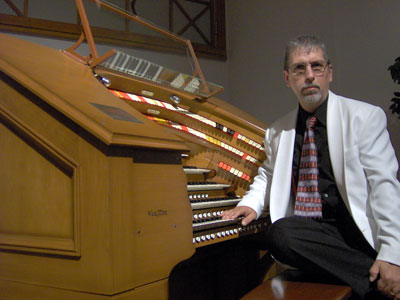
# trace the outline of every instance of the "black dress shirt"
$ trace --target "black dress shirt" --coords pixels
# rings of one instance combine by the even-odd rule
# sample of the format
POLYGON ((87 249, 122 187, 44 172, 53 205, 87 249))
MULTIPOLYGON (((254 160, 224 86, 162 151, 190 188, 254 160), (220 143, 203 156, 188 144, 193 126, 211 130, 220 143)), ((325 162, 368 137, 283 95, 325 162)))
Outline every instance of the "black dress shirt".
POLYGON ((320 195, 321 193, 323 219, 330 220, 337 220, 349 215, 347 210, 339 193, 335 180, 330 159, 329 148, 327 136, 327 128, 326 124, 327 114, 327 108, 328 98, 315 112, 311 114, 306 111, 299 105, 298 117, 297 119, 295 143, 293 161, 293 174, 296 186, 297 188, 298 176, 298 172, 300 161, 301 153, 306 127, 306 121, 310 116, 315 115, 317 120, 314 130, 315 137, 318 154, 318 163, 319 177, 318 184, 320 195))

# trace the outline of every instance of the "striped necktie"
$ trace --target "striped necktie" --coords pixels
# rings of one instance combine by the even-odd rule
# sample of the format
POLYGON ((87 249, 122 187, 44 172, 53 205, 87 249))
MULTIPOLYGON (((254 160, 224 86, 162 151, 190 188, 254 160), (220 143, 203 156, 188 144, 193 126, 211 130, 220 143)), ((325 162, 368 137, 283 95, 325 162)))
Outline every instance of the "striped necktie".
POLYGON ((300 162, 298 183, 296 197, 295 210, 294 214, 301 217, 316 218, 322 218, 322 206, 321 197, 318 188, 318 177, 319 173, 318 168, 318 163, 317 148, 315 142, 314 127, 317 120, 315 116, 313 116, 307 119, 307 129, 305 132, 301 155, 300 162))

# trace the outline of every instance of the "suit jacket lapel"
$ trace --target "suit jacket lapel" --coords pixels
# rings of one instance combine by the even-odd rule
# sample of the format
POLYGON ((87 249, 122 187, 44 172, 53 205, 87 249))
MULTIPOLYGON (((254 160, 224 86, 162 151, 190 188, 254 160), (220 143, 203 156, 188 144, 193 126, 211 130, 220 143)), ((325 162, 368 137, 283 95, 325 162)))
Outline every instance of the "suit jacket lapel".
POLYGON ((340 104, 335 93, 329 92, 328 108, 327 113, 327 133, 330 156, 333 171, 336 183, 341 194, 343 199, 347 202, 347 191, 346 193, 345 175, 343 135, 345 125, 343 123, 343 117, 341 111, 340 104))
POLYGON ((277 155, 274 168, 273 179, 271 186, 271 194, 270 196, 271 202, 270 208, 271 218, 273 222, 277 219, 285 216, 294 209, 290 206, 291 193, 291 181, 292 169, 293 153, 295 137, 295 127, 297 119, 297 113, 298 109, 296 109, 286 116, 288 117, 283 119, 281 124, 283 128, 278 138, 280 141, 275 141, 278 148, 277 155))

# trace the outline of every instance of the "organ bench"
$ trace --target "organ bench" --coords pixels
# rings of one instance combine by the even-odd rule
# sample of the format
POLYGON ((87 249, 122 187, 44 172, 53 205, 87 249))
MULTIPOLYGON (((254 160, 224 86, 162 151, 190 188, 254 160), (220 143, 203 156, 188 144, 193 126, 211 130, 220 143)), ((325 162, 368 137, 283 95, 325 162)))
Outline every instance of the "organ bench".
POLYGON ((265 281, 254 289, 241 298, 241 300, 346 300, 350 298, 352 294, 350 287, 342 285, 341 283, 335 282, 325 281, 322 279, 308 278, 301 273, 294 275, 289 271, 285 271, 265 281))

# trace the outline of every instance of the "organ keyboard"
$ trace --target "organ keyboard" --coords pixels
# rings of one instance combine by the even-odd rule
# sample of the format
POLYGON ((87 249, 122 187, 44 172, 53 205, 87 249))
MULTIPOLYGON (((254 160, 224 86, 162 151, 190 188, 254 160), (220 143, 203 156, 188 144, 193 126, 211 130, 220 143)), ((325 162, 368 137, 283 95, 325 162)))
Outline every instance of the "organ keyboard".
POLYGON ((208 190, 206 191, 218 190, 222 190, 231 186, 228 184, 222 184, 214 182, 206 182, 202 183, 194 182, 189 182, 188 184, 188 188, 187 188, 189 192, 194 191, 201 191, 208 190))
MULTIPOLYGON (((189 199, 191 203, 191 206, 193 210, 205 208, 216 207, 236 206, 236 204, 242 199, 239 197, 229 197, 215 198, 212 200, 203 198, 196 200, 195 197, 193 201, 191 196, 189 196, 189 199)), ((208 194, 206 194, 207 198, 208 194)))
MULTIPOLYGON (((0 35, 1 99, 0 106, 1 162, 6 166, 0 170, 2 197, 0 205, 0 290, 7 290, 7 299, 16 299, 21 295, 28 299, 53 297, 59 299, 112 299, 121 294, 127 299, 179 299, 167 294, 175 289, 176 268, 183 262, 193 269, 192 262, 201 261, 201 265, 216 264, 215 257, 236 260, 234 248, 241 247, 240 258, 246 269, 254 260, 254 251, 244 250, 240 239, 264 231, 269 223, 268 212, 247 226, 242 226, 240 220, 220 220, 221 212, 236 205, 247 190, 265 156, 262 142, 265 125, 223 101, 212 97, 205 101, 195 101, 201 94, 201 84, 196 91, 189 87, 191 79, 180 86, 170 80, 168 85, 161 82, 166 69, 159 65, 125 55, 120 52, 92 70, 55 50, 36 45, 5 35, 0 35), (108 90, 93 76, 93 72, 99 77, 107 77, 108 90), (207 252, 222 251, 219 255, 200 259, 207 252), (171 94, 181 96, 181 103, 170 101, 171 94), (153 81, 154 85, 144 84, 132 77, 153 81)), ((244 280, 239 277, 228 279, 233 285, 244 280)))
POLYGON ((193 230, 194 234, 193 241, 196 247, 203 247, 214 243, 223 241, 257 232, 264 229, 268 226, 268 213, 264 213, 259 220, 246 227, 241 226, 241 219, 224 221, 219 218, 223 211, 234 207, 240 202, 241 197, 235 194, 235 188, 232 184, 222 183, 217 183, 213 181, 202 181, 207 178, 212 179, 218 173, 214 170, 185 166, 184 171, 188 179, 188 186, 187 186, 189 198, 193 212, 193 230))

